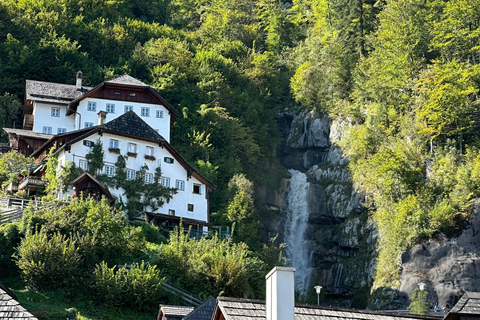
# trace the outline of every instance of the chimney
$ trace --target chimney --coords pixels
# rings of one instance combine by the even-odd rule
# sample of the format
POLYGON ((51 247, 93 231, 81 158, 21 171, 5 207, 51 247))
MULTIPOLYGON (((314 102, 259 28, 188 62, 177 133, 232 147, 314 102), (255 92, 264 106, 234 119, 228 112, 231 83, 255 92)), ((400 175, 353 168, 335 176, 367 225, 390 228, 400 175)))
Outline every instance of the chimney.
POLYGON ((76 75, 76 87, 77 91, 81 90, 82 88, 82 83, 83 73, 80 71, 78 71, 76 75))
POLYGON ((266 275, 266 320, 294 320, 294 310, 295 306, 294 291, 294 276, 295 268, 283 267, 275 267, 266 275))
POLYGON ((107 113, 106 111, 100 111, 97 113, 98 117, 98 125, 102 125, 104 124, 106 119, 107 113))

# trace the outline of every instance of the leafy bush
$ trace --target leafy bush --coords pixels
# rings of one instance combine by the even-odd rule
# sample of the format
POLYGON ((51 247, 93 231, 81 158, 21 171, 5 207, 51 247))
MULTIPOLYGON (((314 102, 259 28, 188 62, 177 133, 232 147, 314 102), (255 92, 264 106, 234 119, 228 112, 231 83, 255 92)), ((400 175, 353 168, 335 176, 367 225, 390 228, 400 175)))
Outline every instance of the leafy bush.
POLYGON ((158 242, 159 238, 159 228, 149 223, 145 222, 144 221, 141 225, 141 229, 144 236, 147 241, 155 243, 158 242))
POLYGON ((96 293, 98 300, 106 303, 112 306, 121 306, 141 310, 145 307, 151 307, 156 306, 162 295, 161 284, 163 280, 160 278, 160 274, 156 267, 143 262, 140 264, 132 264, 130 268, 126 266, 119 268, 115 267, 109 268, 107 264, 103 262, 96 266, 94 273, 95 284, 94 289, 96 293))
POLYGON ((44 291, 72 286, 75 280, 73 279, 78 275, 78 271, 80 257, 75 246, 75 241, 59 233, 55 233, 50 239, 45 231, 41 230, 24 238, 18 248, 18 258, 17 263, 28 286, 40 291, 44 291))
POLYGON ((15 248, 20 242, 21 238, 21 234, 18 227, 18 223, 7 223, 0 226, 0 276, 7 276, 15 272, 17 269, 13 260, 12 256, 15 252, 15 248))
POLYGON ((163 245, 158 257, 157 263, 168 278, 176 280, 178 285, 191 292, 198 294, 202 293, 215 296, 221 293, 228 296, 242 297, 247 296, 254 298, 263 296, 265 265, 261 260, 253 256, 245 243, 234 243, 229 239, 221 239, 216 236, 212 238, 202 238, 198 240, 189 237, 180 228, 171 232, 168 244, 163 245))

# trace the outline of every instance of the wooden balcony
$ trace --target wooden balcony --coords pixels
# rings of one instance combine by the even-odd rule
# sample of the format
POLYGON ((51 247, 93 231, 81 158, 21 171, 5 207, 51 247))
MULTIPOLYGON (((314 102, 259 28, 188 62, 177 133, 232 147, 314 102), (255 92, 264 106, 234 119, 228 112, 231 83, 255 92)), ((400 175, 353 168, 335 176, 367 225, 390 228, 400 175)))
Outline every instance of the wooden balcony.
POLYGON ((33 129, 34 119, 34 115, 29 114, 25 114, 24 117, 23 125, 23 129, 27 130, 31 130, 33 129))
POLYGON ((41 178, 37 177, 25 177, 19 184, 18 189, 21 190, 28 188, 32 188, 36 189, 39 187, 45 187, 46 183, 41 178))

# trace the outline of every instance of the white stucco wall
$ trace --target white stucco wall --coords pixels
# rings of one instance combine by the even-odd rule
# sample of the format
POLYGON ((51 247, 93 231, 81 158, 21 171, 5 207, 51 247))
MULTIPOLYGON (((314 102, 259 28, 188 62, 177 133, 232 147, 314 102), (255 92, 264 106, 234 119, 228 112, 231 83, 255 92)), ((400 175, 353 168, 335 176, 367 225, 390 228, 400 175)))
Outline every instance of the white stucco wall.
POLYGON ((59 128, 66 129, 67 132, 75 129, 75 121, 73 116, 66 117, 66 105, 60 105, 43 103, 39 103, 35 102, 33 108, 34 122, 33 131, 36 132, 42 133, 44 127, 51 127, 52 129, 51 134, 57 134, 59 128), (60 113, 58 117, 52 117, 52 108, 59 108, 60 113))
MULTIPOLYGON (((114 139, 119 141, 120 155, 126 155, 129 142, 137 144, 137 157, 128 157, 126 164, 128 169, 132 169, 138 171, 145 163, 148 167, 147 173, 155 174, 155 170, 159 165, 162 170, 162 176, 170 178, 170 187, 175 187, 176 180, 182 180, 185 184, 184 190, 178 190, 169 203, 165 203, 163 207, 158 209, 156 213, 168 214, 170 209, 175 210, 175 216, 183 217, 193 219, 204 221, 208 221, 208 205, 206 195, 206 186, 196 179, 192 177, 187 180, 187 171, 175 159, 173 164, 165 163, 164 157, 174 158, 167 150, 160 147, 156 144, 147 142, 142 140, 126 138, 105 133, 102 136, 95 134, 85 139, 95 142, 100 138, 102 142, 105 155, 104 161, 106 165, 114 166, 119 155, 108 151, 110 140, 114 139), (152 161, 144 158, 145 152, 147 146, 154 147, 154 155, 156 159, 152 161), (200 194, 193 193, 194 184, 200 185, 200 194), (188 211, 188 204, 194 204, 194 212, 188 211)), ((62 152, 59 156, 59 160, 62 159, 64 165, 66 161, 73 161, 78 167, 80 164, 80 160, 85 160, 85 155, 90 152, 90 148, 84 145, 82 140, 72 145, 70 152, 62 152)), ((126 202, 126 200, 123 194, 123 190, 110 189, 111 193, 126 202)))
POLYGON ((144 120, 151 127, 156 130, 170 143, 170 115, 167 109, 163 105, 159 105, 122 101, 91 98, 86 98, 81 101, 76 111, 81 114, 81 120, 77 118, 77 123, 81 121, 80 129, 85 128, 85 123, 88 122, 93 123, 94 126, 98 124, 98 117, 97 113, 100 111, 106 111, 107 104, 114 104, 115 108, 115 113, 108 113, 105 121, 108 122, 125 113, 125 106, 132 106, 132 110, 144 120), (96 111, 87 111, 88 102, 96 102, 96 111), (140 115, 142 107, 146 107, 150 109, 150 113, 148 117, 140 115), (156 118, 156 112, 158 110, 163 111, 163 118, 156 118))

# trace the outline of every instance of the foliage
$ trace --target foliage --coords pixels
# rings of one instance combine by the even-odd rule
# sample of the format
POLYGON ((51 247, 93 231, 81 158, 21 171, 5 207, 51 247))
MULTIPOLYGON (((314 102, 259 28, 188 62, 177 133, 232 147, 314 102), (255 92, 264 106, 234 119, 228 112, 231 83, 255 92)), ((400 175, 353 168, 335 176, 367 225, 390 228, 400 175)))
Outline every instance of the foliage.
POLYGON ((221 294, 226 296, 241 297, 248 296, 253 298, 263 296, 263 290, 265 266, 261 260, 253 256, 244 243, 234 243, 228 239, 221 239, 216 236, 209 238, 202 238, 198 240, 191 238, 181 229, 177 229, 171 232, 168 244, 162 245, 162 249, 158 254, 158 265, 162 265, 162 273, 169 279, 175 280, 181 287, 193 293, 215 295, 221 294))
POLYGON ((415 288, 411 296, 410 297, 410 304, 407 309, 413 314, 422 315, 423 315, 427 314, 431 306, 428 300, 428 291, 422 291, 418 289, 420 288, 415 288))
POLYGON ((87 158, 87 163, 88 171, 95 176, 96 176, 100 173, 103 168, 104 164, 104 154, 102 141, 99 138, 93 145, 90 149, 90 152, 85 155, 86 160, 87 158))
POLYGON ((0 155, 0 180, 2 183, 2 189, 11 182, 18 183, 18 175, 24 170, 34 163, 34 159, 30 157, 26 157, 20 153, 13 151, 0 155))
POLYGON ((152 183, 148 183, 145 181, 145 177, 148 167, 145 163, 136 173, 134 179, 127 179, 126 170, 126 165, 125 156, 119 155, 117 159, 115 175, 113 178, 111 183, 117 188, 122 188, 127 201, 124 208, 129 218, 131 219, 145 213, 147 209, 151 211, 155 211, 169 201, 177 191, 176 189, 163 186, 161 182, 162 173, 160 167, 156 168, 152 183))
POLYGON ((24 279, 28 286, 34 289, 44 291, 72 286, 78 273, 80 258, 78 250, 75 246, 75 241, 57 232, 50 238, 45 231, 41 230, 29 235, 23 239, 18 249, 18 257, 17 264, 21 271, 24 279))
POLYGON ((144 310, 145 308, 157 306, 162 294, 160 274, 156 267, 142 261, 141 264, 134 263, 130 267, 124 266, 120 268, 115 267, 109 268, 107 264, 103 262, 96 266, 94 273, 94 289, 97 300, 106 303, 111 306, 125 307, 137 310, 144 310))
POLYGON ((5 277, 9 275, 14 274, 16 270, 15 265, 13 258, 15 251, 15 247, 17 247, 21 240, 21 236, 22 236, 18 227, 18 223, 6 223, 1 225, 0 226, 0 277, 5 277))
POLYGON ((227 216, 229 220, 234 223, 233 238, 236 242, 245 242, 252 250, 258 248, 260 237, 260 224, 257 218, 254 205, 253 194, 254 190, 253 183, 248 180, 244 175, 235 175, 231 180, 229 184, 230 192, 234 195, 227 208, 227 216))

